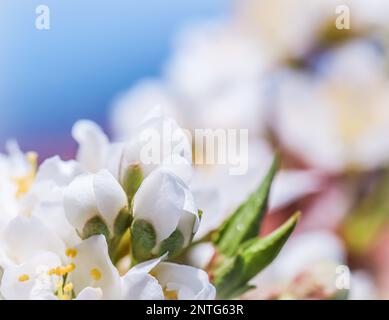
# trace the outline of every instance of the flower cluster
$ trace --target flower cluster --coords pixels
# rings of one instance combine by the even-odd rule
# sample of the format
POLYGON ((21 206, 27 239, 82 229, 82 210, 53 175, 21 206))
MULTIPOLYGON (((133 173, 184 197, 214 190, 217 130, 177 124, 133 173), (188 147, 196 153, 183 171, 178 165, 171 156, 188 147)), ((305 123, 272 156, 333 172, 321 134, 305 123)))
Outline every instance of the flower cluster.
POLYGON ((296 216, 268 238, 261 239, 262 243, 249 247, 252 252, 238 250, 242 242, 257 237, 260 220, 266 208, 268 194, 276 168, 272 168, 268 178, 258 190, 232 215, 228 224, 214 230, 208 230, 207 240, 212 236, 214 245, 221 251, 216 260, 206 271, 182 263, 195 235, 199 228, 202 212, 196 205, 195 197, 190 187, 191 171, 191 146, 183 130, 179 128, 173 119, 153 111, 139 124, 139 128, 130 139, 119 142, 111 143, 101 129, 93 122, 84 120, 77 122, 71 132, 79 145, 76 160, 62 161, 58 156, 45 160, 38 168, 35 154, 24 155, 15 144, 9 144, 9 155, 1 157, 1 186, 5 189, 0 203, 6 214, 1 216, 0 236, 1 296, 5 299, 187 299, 215 299, 217 287, 219 297, 234 297, 246 287, 248 281, 273 260, 296 224, 296 216), (142 154, 150 141, 144 139, 142 132, 151 129, 158 133, 166 124, 175 127, 174 141, 164 141, 174 145, 170 152, 161 151, 161 161, 159 165, 143 161, 142 154), (221 269, 227 265, 231 269, 242 268, 241 264, 236 265, 236 259, 240 259, 245 254, 247 271, 238 277, 230 275, 221 269), (261 258, 261 264, 254 263, 261 258))
MULTIPOLYGON (((1 234, 1 265, 3 272, 0 290, 4 299, 171 299, 214 299, 216 289, 209 283, 208 276, 204 271, 188 266, 164 261, 169 257, 173 257, 189 245, 199 225, 199 213, 192 195, 179 172, 186 174, 182 166, 176 172, 172 166, 162 164, 154 169, 143 165, 137 157, 142 142, 136 134, 133 139, 125 143, 110 143, 105 135, 97 125, 88 121, 80 121, 74 126, 73 135, 79 144, 77 160, 65 162, 56 157, 46 160, 36 171, 36 158, 33 154, 23 155, 14 145, 10 145, 10 155, 1 157, 2 188, 6 191, 1 202, 5 213, 2 217, 1 234)), ((143 125, 157 127, 165 121, 174 121, 161 117, 149 118, 143 125)), ((190 170, 190 162, 187 161, 185 170, 190 170)))

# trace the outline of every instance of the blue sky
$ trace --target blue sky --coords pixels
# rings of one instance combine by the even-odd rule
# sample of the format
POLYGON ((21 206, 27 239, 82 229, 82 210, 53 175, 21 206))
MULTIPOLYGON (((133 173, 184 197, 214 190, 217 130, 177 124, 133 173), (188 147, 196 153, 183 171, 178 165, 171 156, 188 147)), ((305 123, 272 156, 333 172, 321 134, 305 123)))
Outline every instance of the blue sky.
POLYGON ((105 125, 108 106, 116 94, 126 89, 139 79, 150 76, 158 76, 162 65, 170 53, 172 38, 184 26, 199 20, 226 14, 230 8, 231 0, 147 0, 143 1, 129 0, 2 0, 0 6, 0 142, 2 147, 8 138, 17 138, 24 149, 37 149, 47 156, 69 148, 72 144, 69 131, 75 120, 81 118, 89 118, 105 125), (50 31, 40 31, 35 28, 35 8, 42 3, 50 8, 51 27, 50 31))

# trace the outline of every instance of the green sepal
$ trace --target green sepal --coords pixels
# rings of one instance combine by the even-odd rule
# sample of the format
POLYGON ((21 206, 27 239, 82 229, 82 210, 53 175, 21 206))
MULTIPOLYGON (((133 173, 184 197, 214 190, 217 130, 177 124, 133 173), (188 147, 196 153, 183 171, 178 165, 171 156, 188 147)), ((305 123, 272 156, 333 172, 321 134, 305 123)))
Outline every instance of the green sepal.
POLYGON ((141 262, 153 258, 152 250, 156 245, 156 233, 154 227, 148 222, 144 220, 135 220, 131 227, 131 233, 132 255, 137 262, 141 262))
POLYGON ((248 284, 248 282, 271 263, 276 257, 293 231, 300 217, 300 213, 296 213, 285 223, 269 235, 263 238, 252 239, 242 245, 238 253, 235 257, 226 259, 222 266, 215 270, 214 275, 214 282, 218 294, 218 298, 223 299, 228 299, 233 298, 245 292, 251 288, 248 284))
POLYGON ((279 166, 279 157, 276 155, 267 175, 257 190, 250 195, 246 201, 242 204, 237 209, 216 232, 213 239, 214 244, 223 255, 231 257, 235 255, 240 245, 244 242, 250 239, 258 236, 260 227, 264 214, 267 209, 268 199, 272 183, 279 166))
POLYGON ((128 207, 121 209, 115 220, 114 225, 114 232, 115 236, 119 236, 123 235, 130 226, 133 218, 128 208, 128 207))
POLYGON ((97 235, 103 235, 106 237, 107 241, 110 239, 110 233, 107 225, 104 221, 100 216, 95 216, 86 222, 84 226, 82 231, 81 236, 82 239, 86 239, 92 236, 97 235))
POLYGON ((162 241, 160 247, 159 251, 159 255, 161 256, 167 252, 169 252, 169 258, 171 258, 175 257, 180 253, 183 248, 184 242, 184 237, 182 233, 177 229, 166 239, 162 241))

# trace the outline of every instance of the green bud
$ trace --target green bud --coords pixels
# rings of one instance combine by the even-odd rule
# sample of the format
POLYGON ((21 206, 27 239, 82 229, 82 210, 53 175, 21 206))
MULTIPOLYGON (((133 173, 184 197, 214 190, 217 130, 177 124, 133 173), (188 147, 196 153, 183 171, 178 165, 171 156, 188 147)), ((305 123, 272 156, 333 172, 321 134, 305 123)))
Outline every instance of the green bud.
POLYGON ((110 233, 108 228, 106 224, 100 216, 95 216, 86 222, 83 228, 81 236, 82 239, 86 239, 92 236, 97 235, 103 235, 106 237, 107 241, 110 239, 110 233))
POLYGON ((227 258, 221 267, 214 272, 215 280, 214 282, 220 299, 229 299, 237 296, 252 288, 248 283, 250 280, 270 264, 276 257, 293 231, 301 214, 299 212, 291 217, 288 221, 269 235, 263 238, 252 239, 245 243, 239 248, 239 252, 235 257, 227 258))
POLYGON ((272 183, 279 166, 279 159, 277 155, 273 161, 272 165, 267 175, 257 190, 249 196, 249 197, 226 221, 220 228, 215 235, 213 241, 221 253, 227 256, 231 257, 235 255, 240 245, 244 242, 254 237, 257 237, 264 214, 267 209, 268 199, 272 183))
POLYGON ((152 253, 152 249, 156 246, 156 233, 153 226, 148 222, 144 220, 135 220, 132 225, 131 228, 132 252, 133 258, 138 262, 139 262, 151 259, 153 257, 152 253))
POLYGON ((139 188, 144 178, 143 171, 140 165, 141 164, 131 164, 127 169, 124 175, 123 182, 123 188, 127 195, 129 200, 129 204, 131 205, 131 202, 135 194, 139 188))

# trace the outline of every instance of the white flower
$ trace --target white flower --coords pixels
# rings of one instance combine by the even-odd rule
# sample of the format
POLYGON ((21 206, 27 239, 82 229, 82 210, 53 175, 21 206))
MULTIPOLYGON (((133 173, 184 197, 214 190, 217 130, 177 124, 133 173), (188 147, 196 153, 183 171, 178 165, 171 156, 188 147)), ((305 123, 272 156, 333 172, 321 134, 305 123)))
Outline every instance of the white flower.
POLYGON ((116 179, 106 170, 102 170, 95 174, 84 174, 76 177, 72 183, 66 188, 64 196, 64 205, 66 216, 70 223, 77 229, 80 234, 84 236, 85 228, 87 222, 95 218, 99 218, 105 225, 108 229, 110 236, 114 235, 114 227, 115 221, 121 210, 128 210, 128 201, 127 196, 123 189, 116 179))
POLYGON ((261 56, 261 52, 253 39, 241 32, 239 28, 227 21, 216 21, 207 23, 185 30, 176 42, 176 49, 174 54, 167 66, 167 76, 173 87, 179 94, 183 94, 191 99, 195 99, 216 93, 215 91, 223 89, 223 86, 234 86, 241 81, 246 83, 249 81, 257 81, 265 67, 264 63, 261 56))
POLYGON ((64 242, 55 231, 46 226, 38 217, 32 217, 18 216, 12 219, 5 229, 2 235, 1 241, 3 249, 10 261, 17 264, 21 263, 35 254, 41 251, 50 251, 60 256, 65 254, 66 246, 64 242))
POLYGON ((281 59, 287 56, 297 57, 301 56, 311 49, 319 35, 320 31, 330 23, 335 24, 335 5, 336 1, 306 0, 265 0, 261 1, 251 0, 244 0, 238 8, 238 21, 242 26, 247 28, 246 32, 257 37, 258 41, 264 44, 265 49, 270 56, 274 56, 277 59, 281 59))
POLYGON ((244 0, 239 2, 237 18, 237 23, 250 35, 256 38, 263 45, 267 55, 280 62, 286 58, 300 58, 312 51, 321 41, 325 41, 325 34, 331 28, 341 36, 343 32, 350 31, 345 29, 336 30, 337 17, 346 17, 346 23, 349 12, 350 16, 350 26, 353 33, 361 33, 364 37, 367 33, 371 34, 375 32, 377 28, 388 28, 388 19, 389 9, 388 2, 384 0, 367 1, 363 0, 298 0, 244 0), (346 13, 344 8, 349 9, 346 13))
POLYGON ((176 98, 180 103, 185 125, 192 129, 205 128, 215 129, 220 128, 249 129, 252 135, 262 131, 265 125, 266 115, 264 87, 261 81, 266 73, 265 62, 262 55, 263 51, 251 37, 244 33, 235 25, 227 21, 205 23, 187 30, 178 38, 175 52, 167 64, 166 71, 167 86, 175 93, 176 98))
POLYGON ((16 143, 12 141, 7 143, 6 148, 8 152, 6 155, 0 154, 0 231, 4 228, 11 219, 17 215, 20 209, 19 199, 28 192, 35 177, 37 161, 37 156, 33 153, 23 154, 16 143))
POLYGON ((155 241, 154 245, 151 249, 155 255, 160 249, 161 243, 172 235, 176 231, 180 240, 180 249, 188 245, 198 228, 199 223, 198 210, 194 202, 193 196, 187 187, 181 179, 169 171, 162 168, 154 171, 145 179, 134 197, 133 216, 134 216, 133 229, 136 228, 137 223, 147 223, 151 225, 155 233, 155 241))
POLYGON ((140 166, 142 170, 143 176, 147 176, 151 171, 160 166, 170 169, 186 181, 191 178, 190 169, 192 161, 192 151, 190 142, 187 135, 184 130, 180 128, 174 119, 166 116, 162 113, 159 107, 155 107, 144 116, 142 120, 138 122, 135 128, 129 127, 129 136, 126 135, 126 140, 115 143, 110 143, 107 137, 98 125, 90 121, 82 120, 76 123, 73 129, 73 135, 79 143, 79 150, 77 155, 77 159, 85 171, 93 173, 106 168, 121 184, 126 184, 123 180, 129 167, 134 166, 140 166))
POLYGON ((73 126, 72 133, 73 138, 79 143, 79 147, 76 158, 79 162, 84 170, 95 173, 104 167, 106 163, 108 155, 109 141, 106 135, 102 131, 98 125, 91 121, 85 120, 80 120, 73 126))
MULTIPOLYGON (((79 242, 79 238, 76 232, 66 219, 62 204, 64 187, 82 171, 74 161, 64 162, 57 157, 54 157, 45 161, 39 168, 35 175, 35 168, 28 187, 23 194, 17 197, 14 213, 11 215, 0 234, 1 241, 0 248, 1 253, 0 266, 7 265, 13 261, 17 263, 25 259, 25 255, 44 249, 48 246, 53 250, 53 246, 57 247, 57 252, 63 249, 61 242, 71 246, 79 242), (22 233, 27 242, 24 245, 19 239, 22 233), (10 242, 13 246, 10 250, 10 242)), ((10 213, 10 211, 5 211, 5 213, 10 213)))
POLYGON ((289 149, 313 166, 333 172, 338 172, 350 168, 355 168, 364 170, 378 167, 389 161, 389 141, 385 138, 389 133, 389 109, 386 104, 389 99, 389 82, 386 74, 384 57, 372 46, 365 42, 353 42, 323 57, 319 64, 321 72, 315 77, 300 73, 288 73, 279 84, 280 92, 277 104, 275 127, 281 142, 289 149))
POLYGON ((23 300, 56 299, 54 294, 55 290, 55 285, 48 275, 49 270, 61 265, 61 261, 58 256, 50 252, 41 252, 32 256, 21 264, 5 268, 1 283, 0 290, 3 297, 9 300, 23 300))
POLYGON ((48 203, 52 204, 56 203, 62 205, 64 190, 72 180, 83 172, 79 164, 75 161, 63 161, 57 156, 55 156, 46 160, 40 165, 29 189, 21 198, 21 213, 23 214, 30 215, 39 205, 48 203))
MULTIPOLYGON (((110 260, 108 252, 107 244, 103 236, 93 236, 73 248, 68 248, 59 255, 54 251, 48 250, 47 246, 40 246, 41 249, 27 256, 21 263, 9 266, 5 268, 1 284, 0 290, 5 299, 56 299, 69 300, 74 298, 83 299, 119 299, 121 296, 121 289, 120 276, 110 260)), ((33 228, 37 226, 30 226, 33 228)))
POLYGON ((114 102, 112 107, 111 120, 112 129, 114 130, 115 138, 120 141, 128 141, 136 134, 140 124, 145 121, 146 117, 150 117, 150 113, 157 107, 159 107, 163 110, 163 114, 173 118, 182 126, 182 121, 183 115, 177 104, 176 98, 166 87, 162 81, 147 79, 140 82, 126 92, 118 96, 114 102))
POLYGON ((122 144, 110 143, 108 138, 101 128, 95 123, 89 120, 78 120, 73 127, 72 132, 73 138, 78 142, 79 146, 76 158, 85 172, 95 173, 103 169, 108 169, 116 177, 117 177, 123 150, 122 144))
POLYGON ((102 289, 101 290, 103 294, 102 299, 119 299, 121 295, 120 275, 112 263, 109 257, 106 239, 102 236, 94 236, 84 241, 78 246, 75 249, 77 253, 73 260, 75 267, 74 271, 70 274, 70 281, 74 282, 73 287, 76 295, 86 288, 91 287, 102 289))
POLYGON ((215 298, 216 290, 209 281, 208 276, 204 271, 188 266, 165 262, 161 262, 162 257, 139 264, 128 271, 122 278, 122 287, 123 299, 140 300, 148 299, 159 300, 166 299, 173 300, 210 300, 215 298))
POLYGON ((161 109, 157 108, 149 112, 144 121, 140 123, 132 138, 127 142, 125 142, 121 165, 120 177, 122 178, 129 165, 140 164, 144 175, 145 176, 160 166, 167 168, 182 178, 186 182, 190 179, 191 175, 192 153, 192 148, 188 137, 184 130, 180 128, 175 120, 162 114, 161 109))

